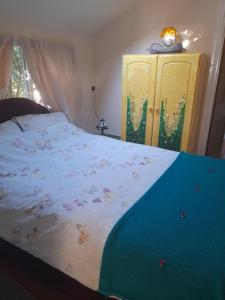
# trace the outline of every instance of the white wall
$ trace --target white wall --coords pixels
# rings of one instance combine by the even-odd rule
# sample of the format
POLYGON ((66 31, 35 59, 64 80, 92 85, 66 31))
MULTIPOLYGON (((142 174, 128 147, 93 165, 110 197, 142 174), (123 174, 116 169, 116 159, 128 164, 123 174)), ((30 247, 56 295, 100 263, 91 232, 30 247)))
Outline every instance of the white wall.
POLYGON ((89 34, 79 34, 67 35, 58 31, 52 30, 53 31, 48 30, 44 31, 31 26, 15 26, 15 24, 3 24, 0 19, 0 35, 11 35, 15 37, 24 37, 61 42, 69 42, 73 43, 75 48, 77 65, 77 69, 79 73, 80 83, 80 96, 79 115, 79 119, 77 119, 76 124, 82 128, 87 130, 91 132, 96 132, 95 128, 97 121, 94 115, 93 108, 93 99, 91 90, 91 86, 93 86, 95 81, 94 70, 94 47, 93 36, 89 34))
POLYGON ((160 42, 159 34, 162 28, 170 25, 175 27, 182 35, 183 39, 188 40, 189 45, 187 49, 191 52, 203 52, 211 56, 213 47, 214 38, 217 30, 219 11, 223 0, 163 0, 159 1, 151 0, 140 0, 136 6, 131 9, 125 14, 95 36, 95 58, 96 90, 99 114, 105 118, 110 128, 109 133, 117 135, 120 135, 121 119, 121 85, 122 71, 121 66, 123 54, 133 54, 146 53, 145 50, 149 47, 152 42, 160 42))

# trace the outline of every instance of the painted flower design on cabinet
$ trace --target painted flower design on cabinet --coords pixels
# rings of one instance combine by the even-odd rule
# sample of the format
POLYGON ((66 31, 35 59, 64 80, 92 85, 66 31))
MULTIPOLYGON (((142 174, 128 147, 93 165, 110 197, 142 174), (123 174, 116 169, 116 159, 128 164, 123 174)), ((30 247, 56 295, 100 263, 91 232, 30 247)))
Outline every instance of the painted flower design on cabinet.
POLYGON ((148 100, 144 98, 143 98, 139 100, 135 99, 135 97, 130 94, 127 97, 127 123, 126 140, 136 143, 145 144, 146 119, 147 117, 147 106, 148 100))
POLYGON ((180 150, 184 121, 185 113, 186 101, 183 95, 178 102, 176 111, 169 113, 168 110, 167 103, 167 99, 163 97, 161 104, 160 116, 159 133, 159 139, 158 143, 159 147, 171 150, 179 151, 180 150))

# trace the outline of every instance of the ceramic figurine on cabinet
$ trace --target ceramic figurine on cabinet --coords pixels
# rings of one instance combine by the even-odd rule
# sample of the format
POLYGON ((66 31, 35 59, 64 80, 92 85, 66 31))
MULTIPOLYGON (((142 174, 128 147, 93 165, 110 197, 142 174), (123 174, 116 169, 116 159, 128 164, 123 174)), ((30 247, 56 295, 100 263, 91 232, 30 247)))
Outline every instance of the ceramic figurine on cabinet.
POLYGON ((182 44, 177 42, 177 30, 173 27, 167 27, 163 29, 160 35, 160 36, 162 40, 162 44, 158 43, 153 43, 150 48, 147 49, 147 51, 151 54, 155 54, 174 53, 180 53, 184 51, 182 44))

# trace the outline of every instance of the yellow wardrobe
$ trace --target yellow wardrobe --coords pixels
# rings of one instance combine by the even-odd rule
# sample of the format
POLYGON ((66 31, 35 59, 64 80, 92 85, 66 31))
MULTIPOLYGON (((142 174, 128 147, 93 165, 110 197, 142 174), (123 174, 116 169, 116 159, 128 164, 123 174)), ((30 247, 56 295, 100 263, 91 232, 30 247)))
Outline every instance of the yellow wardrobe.
POLYGON ((197 112, 196 105, 196 90, 197 86, 200 61, 200 54, 181 53, 183 54, 144 55, 125 55, 123 58, 123 80, 122 103, 122 123, 121 138, 126 141, 157 146, 167 149, 179 151, 191 151, 195 142, 196 136, 194 136, 196 121, 197 112))

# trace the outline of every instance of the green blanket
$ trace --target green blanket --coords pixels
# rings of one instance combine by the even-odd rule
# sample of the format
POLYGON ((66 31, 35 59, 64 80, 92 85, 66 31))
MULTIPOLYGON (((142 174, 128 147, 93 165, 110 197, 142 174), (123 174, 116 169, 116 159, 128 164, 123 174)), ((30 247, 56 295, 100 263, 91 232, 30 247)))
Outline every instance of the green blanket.
POLYGON ((181 153, 173 164, 153 186, 117 223, 110 234, 105 246, 102 261, 99 288, 99 292, 108 295, 114 295, 122 299, 143 300, 225 300, 225 160, 219 160, 181 153))

